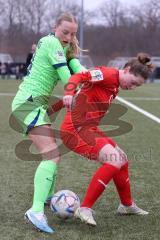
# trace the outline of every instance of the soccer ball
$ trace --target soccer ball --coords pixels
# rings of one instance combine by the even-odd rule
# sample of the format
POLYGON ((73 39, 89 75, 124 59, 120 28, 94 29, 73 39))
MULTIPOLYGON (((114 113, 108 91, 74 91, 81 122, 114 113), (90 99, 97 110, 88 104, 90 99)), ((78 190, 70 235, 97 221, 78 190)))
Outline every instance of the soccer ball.
POLYGON ((72 218, 76 209, 79 207, 80 207, 80 200, 78 196, 73 192, 69 190, 61 190, 54 194, 51 200, 51 204, 50 205, 51 209, 59 218, 64 219, 72 218))

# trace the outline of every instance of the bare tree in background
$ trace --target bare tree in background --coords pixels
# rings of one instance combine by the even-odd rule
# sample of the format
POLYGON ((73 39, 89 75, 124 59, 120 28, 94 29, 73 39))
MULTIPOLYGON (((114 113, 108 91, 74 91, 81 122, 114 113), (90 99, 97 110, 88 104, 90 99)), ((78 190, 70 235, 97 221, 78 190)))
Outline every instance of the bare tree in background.
POLYGON ((38 40, 42 33, 43 29, 44 21, 44 17, 46 13, 47 5, 46 7, 47 0, 13 0, 15 1, 10 0, 6 0, 5 3, 5 15, 3 12, 3 16, 4 14, 6 19, 8 20, 3 23, 5 23, 5 27, 7 30, 6 34, 2 34, 4 35, 6 40, 5 43, 6 47, 10 53, 14 55, 19 53, 23 51, 29 51, 26 49, 29 49, 33 41, 34 41, 38 40), (26 44, 23 43, 25 42, 26 44))
POLYGON ((16 11, 16 7, 13 1, 11 0, 6 0, 5 3, 5 13, 8 21, 5 21, 6 27, 8 24, 8 29, 9 31, 13 31, 14 22, 15 18, 16 11))
POLYGON ((43 30, 44 20, 48 6, 47 4, 47 0, 26 0, 25 3, 25 25, 29 27, 29 29, 33 31, 36 34, 40 35, 40 34, 43 30))
POLYGON ((121 16, 123 15, 123 10, 122 5, 119 0, 109 0, 104 3, 103 4, 100 9, 101 13, 101 14, 103 17, 104 21, 108 26, 113 27, 117 27, 120 23, 121 16))
MULTIPOLYGON (((102 5, 102 6, 92 11, 85 12, 84 17, 84 49, 89 49, 92 56, 97 60, 95 64, 101 64, 102 59, 107 62, 108 59, 112 57, 125 55, 128 56, 134 55, 140 51, 145 51, 155 55, 160 55, 160 46, 159 42, 160 36, 160 2, 157 0, 146 0, 145 4, 128 8, 121 4, 120 0, 106 0, 102 5), (91 20, 92 16, 95 16, 94 21, 97 24, 92 24, 91 20), (102 24, 98 22, 104 22, 102 24)), ((12 56, 23 55, 25 56, 33 42, 37 42, 40 37, 52 31, 56 18, 63 12, 70 12, 80 20, 81 14, 79 2, 72 0, 4 0, 0 0, 0 51, 8 52, 12 54, 12 56)))
POLYGON ((122 4, 119 0, 108 0, 103 4, 101 5, 100 10, 100 15, 103 20, 105 28, 102 35, 98 35, 100 39, 100 43, 98 47, 99 51, 103 52, 106 56, 110 56, 114 57, 118 55, 122 54, 122 50, 126 54, 128 54, 128 42, 126 41, 127 37, 126 34, 129 29, 128 26, 129 22, 128 9, 124 8, 122 4), (102 45, 104 45, 105 43, 105 47, 106 48, 102 49, 102 45))
POLYGON ((4 15, 3 14, 5 10, 5 5, 3 0, 0 0, 0 22, 2 25, 3 21, 1 20, 4 20, 4 15))
POLYGON ((137 44, 136 44, 140 49, 145 50, 147 49, 151 54, 155 54, 156 55, 160 54, 160 46, 159 42, 160 34, 160 2, 157 0, 148 0, 146 3, 139 8, 132 9, 132 14, 134 17, 134 23, 136 24, 135 29, 135 34, 134 39, 137 44))
POLYGON ((154 32, 155 31, 156 31, 159 26, 160 22, 160 2, 157 0, 152 0, 148 1, 148 2, 144 4, 142 13, 140 15, 140 11, 138 17, 140 17, 142 18, 138 20, 142 20, 143 18, 143 22, 142 22, 145 26, 146 27, 150 28, 150 30, 154 32))
POLYGON ((58 16, 64 12, 70 12, 75 16, 78 18, 80 17, 80 7, 77 3, 77 2, 73 0, 67 1, 69 0, 58 0, 60 1, 52 0, 48 0, 48 6, 49 6, 45 19, 45 29, 52 29, 56 19, 57 19, 58 16))
POLYGON ((2 52, 4 47, 4 30, 5 22, 5 18, 3 13, 5 12, 5 5, 3 0, 0 0, 0 52, 2 52))

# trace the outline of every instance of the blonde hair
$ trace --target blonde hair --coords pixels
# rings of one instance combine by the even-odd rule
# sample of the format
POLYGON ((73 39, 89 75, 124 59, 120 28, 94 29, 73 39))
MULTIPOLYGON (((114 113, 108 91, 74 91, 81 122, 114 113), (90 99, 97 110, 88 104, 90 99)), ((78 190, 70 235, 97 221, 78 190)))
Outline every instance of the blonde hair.
MULTIPOLYGON (((82 51, 84 51, 79 47, 79 43, 77 38, 76 35, 73 39, 73 40, 70 44, 70 46, 67 52, 67 59, 69 59, 77 55, 82 51)), ((77 19, 70 13, 66 12, 62 14, 57 18, 56 23, 57 26, 61 24, 64 21, 70 22, 78 24, 77 19)))
POLYGON ((153 72, 154 68, 154 66, 151 61, 151 57, 146 53, 138 53, 137 57, 132 59, 125 64, 124 68, 129 67, 130 67, 129 73, 130 72, 135 75, 139 75, 143 77, 145 79, 147 79, 152 72, 153 72))

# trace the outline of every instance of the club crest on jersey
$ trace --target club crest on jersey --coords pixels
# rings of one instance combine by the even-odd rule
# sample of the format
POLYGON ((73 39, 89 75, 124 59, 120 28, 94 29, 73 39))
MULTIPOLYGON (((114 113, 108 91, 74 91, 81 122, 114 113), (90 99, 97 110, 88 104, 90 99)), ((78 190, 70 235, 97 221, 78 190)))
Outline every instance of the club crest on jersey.
POLYGON ((65 57, 63 51, 57 51, 56 54, 56 59, 59 61, 64 60, 65 57))
POLYGON ((103 76, 103 72, 102 74, 101 70, 91 70, 90 73, 92 78, 91 81, 100 81, 104 79, 103 76))

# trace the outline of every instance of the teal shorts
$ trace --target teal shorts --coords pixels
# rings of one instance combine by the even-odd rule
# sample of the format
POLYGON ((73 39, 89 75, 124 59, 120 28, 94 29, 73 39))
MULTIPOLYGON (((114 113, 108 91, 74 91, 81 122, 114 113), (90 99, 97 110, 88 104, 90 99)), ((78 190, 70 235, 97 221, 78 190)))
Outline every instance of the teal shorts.
POLYGON ((12 103, 12 120, 10 124, 12 125, 11 127, 18 132, 22 132, 24 134, 28 134, 29 131, 33 128, 37 126, 39 126, 47 124, 51 124, 51 122, 47 112, 48 106, 48 104, 42 104, 42 97, 34 97, 23 92, 24 93, 18 92, 14 99, 12 103))

